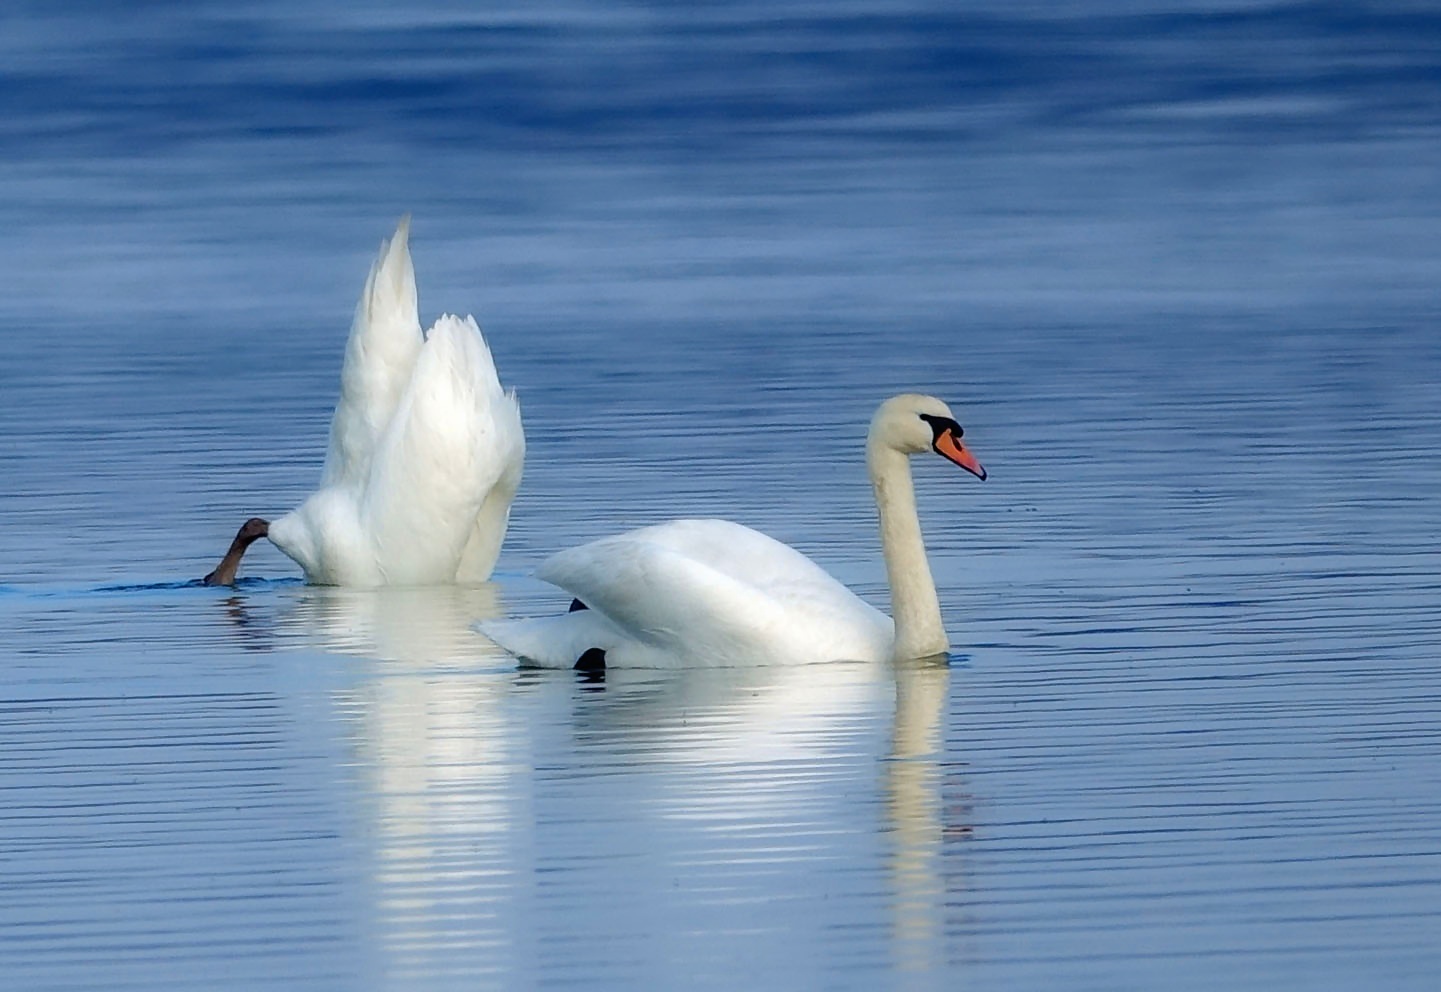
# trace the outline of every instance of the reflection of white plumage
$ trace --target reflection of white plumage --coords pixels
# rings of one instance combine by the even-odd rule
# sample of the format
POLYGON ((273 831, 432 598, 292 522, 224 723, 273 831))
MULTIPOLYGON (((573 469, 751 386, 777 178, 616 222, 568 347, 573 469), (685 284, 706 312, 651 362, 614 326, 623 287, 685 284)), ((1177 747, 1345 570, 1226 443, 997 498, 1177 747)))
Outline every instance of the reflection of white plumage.
POLYGON ((347 654, 370 659, 377 664, 399 663, 401 667, 421 665, 432 671, 463 669, 469 671, 490 663, 510 668, 510 660, 498 649, 487 655, 470 628, 477 616, 499 616, 498 589, 492 582, 473 584, 446 584, 418 587, 385 586, 369 588, 306 586, 287 598, 287 607, 279 614, 277 626, 288 641, 329 653, 347 654))
POLYGON ((881 541, 891 587, 895 624, 796 550, 741 525, 719 520, 682 520, 640 529, 561 552, 545 562, 538 576, 574 595, 583 607, 559 617, 480 623, 480 629, 502 647, 526 661, 545 667, 600 666, 672 667, 777 664, 921 657, 946 651, 947 642, 917 518, 908 456, 931 449, 984 479, 984 470, 960 441, 961 430, 944 403, 932 397, 907 394, 890 399, 877 411, 868 436, 867 459, 880 517, 881 541))
POLYGON ((483 581, 490 576, 506 529, 510 505, 520 481, 525 445, 517 400, 501 388, 491 354, 473 318, 444 315, 423 335, 419 322, 414 271, 408 248, 408 218, 402 220, 372 268, 357 310, 346 350, 321 487, 292 512, 270 523, 256 519, 243 528, 226 559, 206 581, 217 584, 229 583, 249 542, 264 535, 301 566, 311 583, 363 586, 483 581))

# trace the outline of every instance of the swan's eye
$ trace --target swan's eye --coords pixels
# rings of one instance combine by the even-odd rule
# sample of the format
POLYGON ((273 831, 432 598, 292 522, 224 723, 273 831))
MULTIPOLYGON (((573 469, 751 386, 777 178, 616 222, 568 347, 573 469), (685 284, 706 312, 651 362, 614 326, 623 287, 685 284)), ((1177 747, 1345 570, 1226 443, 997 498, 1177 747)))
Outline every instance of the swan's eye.
POLYGON ((918 417, 930 427, 933 433, 933 438, 938 438, 948 431, 958 438, 964 435, 963 428, 956 422, 949 418, 921 413, 918 417))

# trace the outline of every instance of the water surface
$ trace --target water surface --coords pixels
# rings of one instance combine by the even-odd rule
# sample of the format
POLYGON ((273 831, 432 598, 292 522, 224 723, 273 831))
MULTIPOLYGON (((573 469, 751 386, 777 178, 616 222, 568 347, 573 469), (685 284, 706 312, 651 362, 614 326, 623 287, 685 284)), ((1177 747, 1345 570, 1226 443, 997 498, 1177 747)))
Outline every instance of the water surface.
POLYGON ((1437 551, 1441 101, 1440 20, 1423 4, 1359 11, 1307 3, 901 4, 541 4, 515 10, 446 3, 250 3, 139 6, 121 18, 93 3, 21 4, 0 33, 0 214, 8 291, 0 299, 0 903, 0 971, 22 989, 228 988, 361 989, 585 987, 1430 988, 1441 960, 1441 557, 1437 551), (477 617, 564 609, 566 598, 527 576, 542 556, 567 544, 678 515, 726 515, 797 545, 880 606, 886 599, 860 442, 878 400, 913 387, 949 398, 992 477, 983 485, 936 460, 917 465, 919 500, 954 651, 948 664, 581 676, 521 671, 469 628, 477 617), (423 313, 475 312, 526 416, 530 460, 495 581, 477 588, 361 591, 310 588, 275 550, 257 545, 235 590, 196 588, 245 517, 283 513, 316 483, 349 315, 376 244, 410 210, 423 313))

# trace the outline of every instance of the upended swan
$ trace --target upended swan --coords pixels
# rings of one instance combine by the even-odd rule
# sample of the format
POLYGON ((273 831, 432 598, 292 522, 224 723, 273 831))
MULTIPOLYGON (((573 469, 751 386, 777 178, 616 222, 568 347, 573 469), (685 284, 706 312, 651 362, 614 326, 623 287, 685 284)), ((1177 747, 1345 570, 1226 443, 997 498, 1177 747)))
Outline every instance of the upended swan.
POLYGON ((944 402, 929 396, 905 393, 883 402, 872 420, 865 450, 879 515, 881 544, 889 581, 894 620, 869 605, 800 552, 750 528, 723 520, 678 520, 610 537, 557 553, 543 563, 537 575, 576 597, 568 614, 543 618, 482 621, 476 627, 502 648, 533 666, 592 669, 615 665, 651 668, 791 664, 844 660, 873 661, 927 657, 943 653, 949 647, 918 518, 908 456, 931 450, 984 480, 987 472, 961 441, 963 431, 944 402))
POLYGON ((264 536, 300 566, 311 583, 354 586, 410 585, 484 581, 492 572, 507 526, 510 505, 520 482, 526 445, 516 396, 502 390, 490 351, 474 319, 443 315, 422 335, 413 265, 408 248, 409 217, 405 217, 372 266, 349 335, 320 487, 295 510, 271 522, 254 517, 243 525, 220 565, 203 580, 206 584, 232 584, 245 549, 264 536))

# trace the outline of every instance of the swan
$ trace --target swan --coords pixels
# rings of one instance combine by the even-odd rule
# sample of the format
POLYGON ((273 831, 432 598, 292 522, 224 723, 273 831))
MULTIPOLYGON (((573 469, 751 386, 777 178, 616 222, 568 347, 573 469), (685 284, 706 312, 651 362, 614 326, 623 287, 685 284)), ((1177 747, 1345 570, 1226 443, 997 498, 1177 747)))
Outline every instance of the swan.
POLYGON ((984 481, 987 472, 961 441, 963 431, 945 402, 927 395, 903 394, 882 402, 870 424, 865 454, 879 515, 881 541, 895 621, 866 603, 799 551, 747 527, 721 519, 684 519, 638 529, 559 552, 543 562, 537 576, 575 596, 570 613, 544 618, 481 621, 476 628, 505 650, 533 666, 595 669, 610 665, 654 668, 792 664, 842 660, 875 661, 928 657, 946 652, 948 644, 916 510, 909 455, 932 450, 984 481))
POLYGON ((349 586, 410 585, 484 581, 490 576, 506 530, 510 506, 521 479, 525 441, 516 394, 503 391, 490 352, 474 319, 443 315, 423 335, 419 321, 414 269, 408 247, 409 216, 402 218, 392 238, 382 244, 357 307, 342 365, 340 396, 333 416, 320 487, 294 510, 272 522, 256 517, 243 524, 220 565, 202 580, 207 585, 232 585, 244 551, 264 536, 301 567, 310 583, 349 586))

